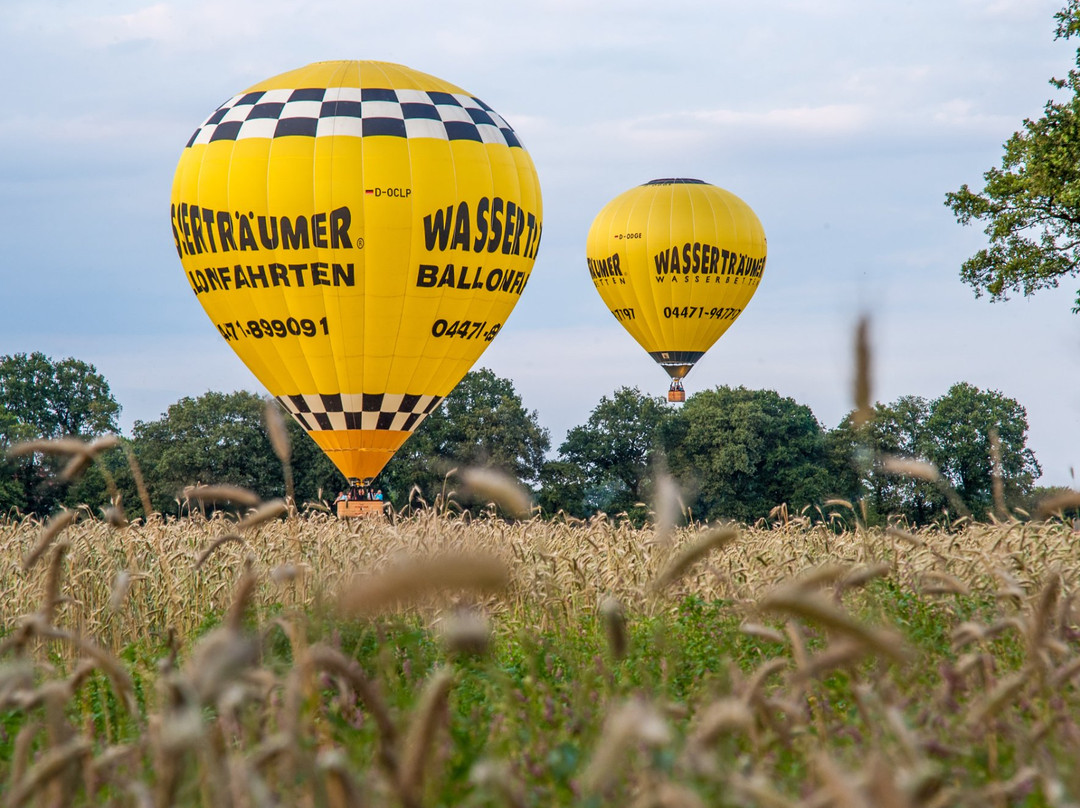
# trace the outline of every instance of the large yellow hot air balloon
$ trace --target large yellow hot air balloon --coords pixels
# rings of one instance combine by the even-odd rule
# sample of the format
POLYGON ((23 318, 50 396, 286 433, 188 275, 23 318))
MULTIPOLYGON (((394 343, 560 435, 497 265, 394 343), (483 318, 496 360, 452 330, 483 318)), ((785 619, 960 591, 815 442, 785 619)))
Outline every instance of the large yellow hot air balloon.
POLYGON ((176 247, 192 290, 219 332, 271 394, 281 402, 350 480, 373 478, 421 422, 458 383, 506 322, 528 281, 541 236, 542 200, 534 164, 509 124, 482 101, 455 85, 400 65, 369 61, 319 62, 260 82, 226 101, 193 133, 177 165, 171 196, 171 220, 176 247))
POLYGON ((684 401, 682 378, 739 316, 758 287, 766 262, 766 239, 761 223, 750 207, 733 193, 697 179, 656 179, 622 193, 603 208, 593 222, 588 233, 586 250, 589 273, 606 306, 625 328, 672 378, 669 401, 684 401))

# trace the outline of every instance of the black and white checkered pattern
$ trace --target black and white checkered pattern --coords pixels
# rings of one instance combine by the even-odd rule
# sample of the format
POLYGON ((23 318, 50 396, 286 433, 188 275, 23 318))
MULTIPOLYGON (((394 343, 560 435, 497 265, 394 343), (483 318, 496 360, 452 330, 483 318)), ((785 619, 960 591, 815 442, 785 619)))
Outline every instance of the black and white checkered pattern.
POLYGON ((282 404, 307 431, 333 430, 376 430, 413 431, 425 417, 433 411, 442 400, 441 396, 384 393, 379 394, 303 394, 276 397, 282 404))
POLYGON ((464 94, 401 89, 332 87, 266 90, 237 95, 218 108, 194 133, 187 146, 225 140, 295 136, 315 137, 326 136, 428 138, 496 143, 512 147, 522 146, 510 125, 481 100, 464 94))

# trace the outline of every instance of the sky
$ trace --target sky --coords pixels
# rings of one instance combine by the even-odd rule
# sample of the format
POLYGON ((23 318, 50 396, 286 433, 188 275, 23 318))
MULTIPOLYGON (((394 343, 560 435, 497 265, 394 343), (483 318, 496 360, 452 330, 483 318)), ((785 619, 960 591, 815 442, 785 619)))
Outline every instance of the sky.
POLYGON ((957 225, 943 198, 965 183, 980 189, 983 172, 1000 163, 1003 142, 1054 95, 1048 79, 1065 74, 1075 61, 1076 44, 1054 40, 1054 15, 1063 0, 620 0, 537 0, 499 4, 484 0, 162 0, 5 0, 0 27, 0 64, 7 79, 0 132, 0 355, 34 351, 91 362, 105 377, 122 408, 121 431, 158 418, 180 397, 261 387, 214 329, 189 288, 171 240, 169 196, 176 163, 190 134, 221 102, 260 80, 319 60, 356 58, 398 62, 459 85, 491 105, 513 126, 537 166, 544 202, 544 236, 528 287, 503 330, 477 364, 509 378, 558 448, 569 428, 584 422, 602 397, 625 385, 663 396, 669 379, 605 309, 589 278, 584 258, 585 234, 598 211, 617 194, 656 177, 698 177, 739 195, 758 213, 768 237, 769 261, 756 297, 685 381, 688 394, 722 385, 774 390, 808 406, 825 428, 834 428, 851 408, 853 329, 861 314, 871 318, 874 399, 887 403, 907 394, 935 399, 960 380, 1014 398, 1025 407, 1043 485, 1072 485, 1080 457, 1080 316, 1070 313, 1080 278, 1027 299, 993 303, 960 282, 960 265, 987 242, 980 228, 957 225))

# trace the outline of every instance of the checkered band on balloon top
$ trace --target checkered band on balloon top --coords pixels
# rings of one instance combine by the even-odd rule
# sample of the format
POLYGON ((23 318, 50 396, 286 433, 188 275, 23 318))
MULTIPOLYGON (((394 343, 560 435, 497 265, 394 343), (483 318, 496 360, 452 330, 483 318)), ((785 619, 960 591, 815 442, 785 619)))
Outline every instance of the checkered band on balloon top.
POLYGON ((466 94, 402 89, 331 87, 322 88, 278 89, 238 94, 218 108, 192 135, 186 147, 224 140, 232 141, 249 138, 273 138, 291 136, 316 137, 332 136, 359 137, 386 136, 406 138, 430 138, 451 141, 463 140, 521 148, 521 143, 510 125, 482 101, 466 94))

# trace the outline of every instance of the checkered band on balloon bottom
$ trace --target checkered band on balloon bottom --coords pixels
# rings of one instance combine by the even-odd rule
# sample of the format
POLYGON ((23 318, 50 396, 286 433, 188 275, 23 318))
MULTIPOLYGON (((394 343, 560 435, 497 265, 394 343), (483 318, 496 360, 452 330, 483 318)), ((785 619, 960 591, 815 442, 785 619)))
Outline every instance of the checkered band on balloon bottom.
POLYGON ((278 400, 347 478, 365 481, 376 476, 417 427, 441 402, 442 396, 382 393, 378 394, 304 394, 277 396, 278 400))
POLYGON ((440 396, 388 393, 366 394, 299 394, 276 397, 282 404, 305 429, 310 432, 325 430, 382 430, 411 432, 443 400, 440 396))

